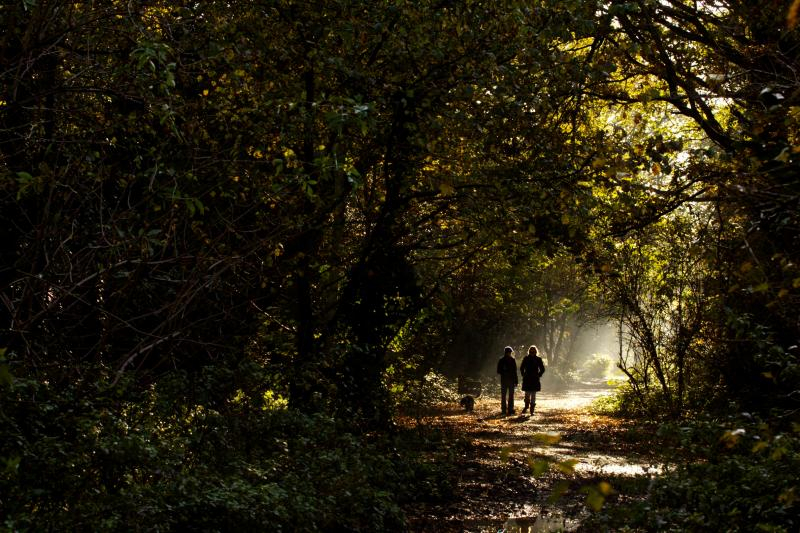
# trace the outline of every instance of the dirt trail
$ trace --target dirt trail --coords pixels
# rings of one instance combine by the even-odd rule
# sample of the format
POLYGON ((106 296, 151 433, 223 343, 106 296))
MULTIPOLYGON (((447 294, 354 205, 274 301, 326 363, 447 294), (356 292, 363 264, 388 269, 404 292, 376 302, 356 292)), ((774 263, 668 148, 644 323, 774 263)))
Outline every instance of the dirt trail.
POLYGON ((604 498, 616 498, 614 488, 634 477, 642 479, 658 471, 657 460, 650 436, 638 430, 633 432, 621 420, 591 414, 587 408, 593 400, 608 391, 600 387, 586 387, 562 393, 539 393, 535 415, 501 416, 499 399, 481 397, 472 413, 466 413, 456 405, 444 407, 424 418, 424 423, 465 440, 468 444, 459 450, 456 458, 457 478, 454 501, 441 505, 420 505, 409 510, 411 531, 452 532, 527 532, 578 531, 592 504, 601 503, 604 498))

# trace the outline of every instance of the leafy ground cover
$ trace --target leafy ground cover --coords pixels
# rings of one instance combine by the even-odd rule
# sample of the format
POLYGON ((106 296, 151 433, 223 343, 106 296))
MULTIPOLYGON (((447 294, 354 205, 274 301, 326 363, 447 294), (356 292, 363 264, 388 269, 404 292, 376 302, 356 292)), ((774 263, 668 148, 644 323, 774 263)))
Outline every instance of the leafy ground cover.
POLYGON ((800 470, 797 425, 787 424, 783 431, 744 412, 723 419, 686 421, 669 423, 645 423, 599 413, 591 404, 603 390, 581 389, 559 394, 542 394, 535 416, 501 416, 499 403, 494 397, 480 398, 473 413, 466 413, 456 405, 441 405, 423 417, 424 426, 458 443, 453 454, 453 496, 440 502, 418 502, 405 508, 412 531, 474 532, 623 531, 796 531, 799 506, 796 472, 800 470))
POLYGON ((480 398, 473 412, 467 413, 457 405, 442 405, 422 418, 428 431, 442 432, 461 443, 455 456, 453 498, 443 503, 420 503, 408 506, 409 524, 414 531, 475 532, 506 530, 577 531, 594 510, 602 508, 605 504, 635 497, 629 494, 642 494, 659 468, 660 460, 659 447, 655 446, 656 430, 655 425, 631 426, 620 419, 591 413, 587 406, 593 399, 606 390, 596 388, 574 390, 568 393, 540 395, 535 415, 500 416, 499 400, 489 397, 480 398))
POLYGON ((425 499, 436 502, 449 494, 448 457, 435 463, 417 459, 431 447, 411 433, 365 435, 324 414, 305 414, 286 408, 270 408, 245 397, 218 406, 186 405, 166 401, 154 393, 130 403, 109 391, 105 395, 73 387, 57 388, 31 380, 15 379, 13 386, 0 387, 0 421, 5 429, 0 435, 0 531, 261 531, 267 524, 270 531, 403 531, 406 526, 400 503, 425 499))

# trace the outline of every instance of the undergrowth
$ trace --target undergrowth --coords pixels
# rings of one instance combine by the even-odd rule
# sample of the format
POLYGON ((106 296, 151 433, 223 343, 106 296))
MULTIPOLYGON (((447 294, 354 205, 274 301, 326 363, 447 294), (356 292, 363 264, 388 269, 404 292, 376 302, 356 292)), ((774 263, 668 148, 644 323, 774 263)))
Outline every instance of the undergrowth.
POLYGON ((420 437, 412 432, 364 435, 352 432, 348 426, 323 414, 307 415, 259 401, 233 401, 214 406, 171 403, 154 391, 131 398, 123 389, 100 390, 90 385, 58 387, 42 382, 18 378, 1 388, 0 419, 0 531, 78 530, 83 531, 297 531, 375 531, 402 530, 406 524, 401 506, 409 501, 444 498, 449 492, 447 464, 421 454, 420 437))
POLYGON ((791 532, 800 529, 800 484, 796 475, 800 470, 800 425, 769 423, 745 412, 722 419, 705 419, 661 424, 656 438, 664 453, 664 473, 653 478, 647 485, 629 485, 635 492, 626 494, 622 486, 617 498, 607 503, 600 512, 594 513, 582 526, 582 531, 664 531, 791 532))

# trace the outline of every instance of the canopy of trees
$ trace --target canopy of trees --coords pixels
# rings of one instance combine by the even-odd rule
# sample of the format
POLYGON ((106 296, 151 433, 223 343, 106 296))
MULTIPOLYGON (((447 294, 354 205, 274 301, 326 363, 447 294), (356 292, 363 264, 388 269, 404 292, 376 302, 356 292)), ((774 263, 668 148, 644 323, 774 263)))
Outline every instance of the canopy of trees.
MULTIPOLYGON (((152 524, 164 519, 163 508, 193 492, 178 486, 177 473, 193 464, 240 479, 247 468, 207 458, 209 442, 219 439, 243 465, 281 456, 288 428, 284 413, 297 413, 307 432, 360 459, 328 423, 359 433, 392 428, 394 391, 406 390, 430 370, 478 374, 506 343, 539 343, 555 370, 573 367, 579 326, 608 320, 619 326, 626 348, 618 355, 635 409, 676 417, 728 407, 731 400, 751 410, 798 409, 800 270, 800 108, 798 2, 513 0, 178 2, 20 0, 0 5, 0 405, 3 506, 23 528, 59 520, 79 529, 92 519, 72 485, 95 487, 110 502, 144 497, 152 524), (63 479, 43 490, 41 479, 63 479)), ((262 471, 259 499, 298 503, 262 471)), ((366 457, 352 472, 373 469, 366 457)), ((281 520, 305 509, 288 506, 281 520)), ((140 511, 118 508, 117 518, 140 511)))

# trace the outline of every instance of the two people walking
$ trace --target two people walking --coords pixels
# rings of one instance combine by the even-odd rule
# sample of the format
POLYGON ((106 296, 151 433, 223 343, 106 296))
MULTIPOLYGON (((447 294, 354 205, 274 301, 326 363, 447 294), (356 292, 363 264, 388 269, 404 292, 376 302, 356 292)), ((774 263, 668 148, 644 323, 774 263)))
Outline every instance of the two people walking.
MULTIPOLYGON (((538 348, 533 344, 519 366, 519 371, 522 376, 522 390, 525 392, 523 414, 529 409, 530 414, 534 414, 536 401, 536 393, 542 389, 540 379, 545 371, 543 360, 538 355, 538 348)), ((514 391, 518 383, 517 362, 514 356, 514 350, 508 345, 504 351, 503 357, 498 361, 497 372, 500 376, 501 384, 501 406, 503 415, 514 415, 514 391)))

